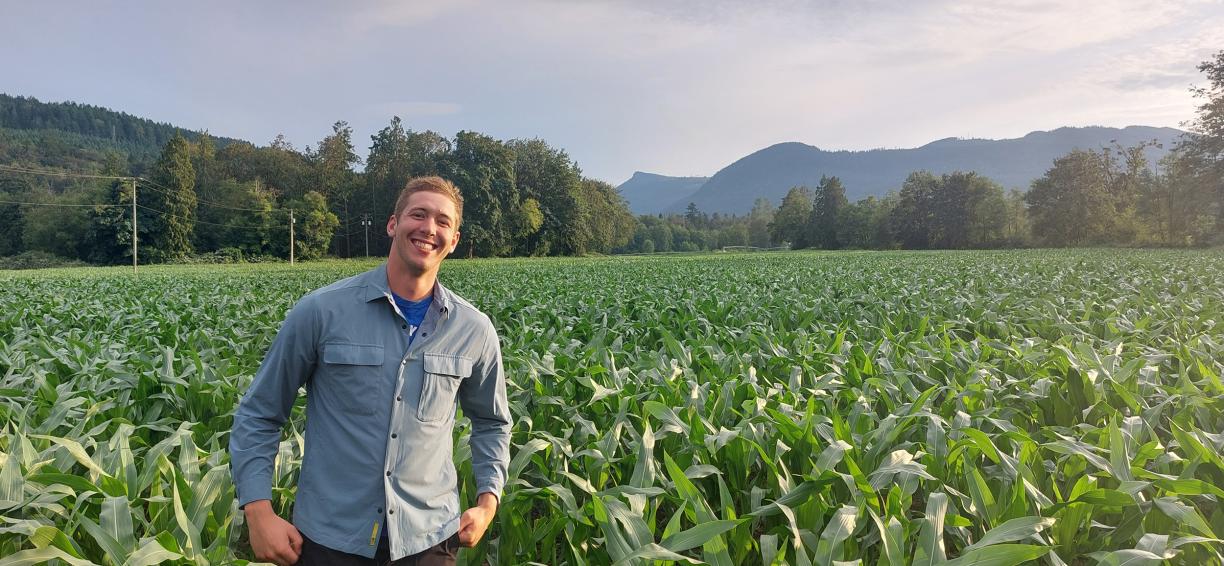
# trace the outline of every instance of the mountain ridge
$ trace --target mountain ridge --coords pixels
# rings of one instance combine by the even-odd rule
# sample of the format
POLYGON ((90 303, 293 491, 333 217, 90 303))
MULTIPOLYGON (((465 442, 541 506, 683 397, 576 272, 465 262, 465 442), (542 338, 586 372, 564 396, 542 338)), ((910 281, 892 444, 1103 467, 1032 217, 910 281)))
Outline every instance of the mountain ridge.
POLYGON ((1153 163, 1167 153, 1184 132, 1178 129, 1144 126, 1128 126, 1124 128, 1065 126, 1051 130, 1030 132, 1021 137, 996 140, 981 138, 942 138, 915 148, 856 150, 825 150, 797 141, 780 142, 748 154, 716 172, 694 192, 682 195, 663 207, 646 206, 622 190, 635 214, 682 213, 690 201, 706 213, 743 214, 748 212, 757 198, 768 198, 776 207, 788 190, 795 186, 816 187, 822 175, 838 176, 846 187, 847 197, 852 201, 897 190, 911 172, 925 170, 940 174, 956 171, 975 171, 1007 187, 1024 189, 1053 165, 1053 160, 1075 149, 1097 149, 1118 143, 1126 147, 1153 140, 1160 144, 1146 149, 1147 158, 1153 163))

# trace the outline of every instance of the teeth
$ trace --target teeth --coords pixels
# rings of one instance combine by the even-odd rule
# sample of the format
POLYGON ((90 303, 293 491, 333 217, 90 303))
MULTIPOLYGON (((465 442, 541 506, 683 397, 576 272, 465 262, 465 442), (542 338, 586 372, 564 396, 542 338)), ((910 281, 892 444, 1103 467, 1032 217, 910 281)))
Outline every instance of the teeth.
POLYGON ((419 249, 424 250, 432 250, 436 247, 432 244, 418 241, 413 241, 414 245, 419 249))

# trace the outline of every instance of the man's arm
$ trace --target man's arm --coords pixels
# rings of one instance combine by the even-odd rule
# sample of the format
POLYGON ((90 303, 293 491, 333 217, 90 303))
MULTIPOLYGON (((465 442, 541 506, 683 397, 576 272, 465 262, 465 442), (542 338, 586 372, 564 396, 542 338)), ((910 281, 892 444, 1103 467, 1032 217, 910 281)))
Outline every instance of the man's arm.
POLYGON ((463 412, 473 423, 470 437, 472 466, 478 495, 476 506, 465 511, 461 517, 459 535, 461 544, 471 547, 477 544, 496 515, 500 496, 507 477, 511 423, 499 342, 495 331, 490 323, 487 330, 481 354, 473 367, 473 375, 464 380, 458 393, 463 412))
POLYGON ((274 467, 283 425, 288 419, 300 388, 313 371, 316 359, 317 317, 308 297, 295 306, 286 318, 252 383, 235 412, 229 445, 231 458, 231 469, 240 505, 246 515, 253 550, 257 559, 286 565, 295 563, 300 553, 302 541, 301 536, 293 525, 276 515, 271 506, 274 467))

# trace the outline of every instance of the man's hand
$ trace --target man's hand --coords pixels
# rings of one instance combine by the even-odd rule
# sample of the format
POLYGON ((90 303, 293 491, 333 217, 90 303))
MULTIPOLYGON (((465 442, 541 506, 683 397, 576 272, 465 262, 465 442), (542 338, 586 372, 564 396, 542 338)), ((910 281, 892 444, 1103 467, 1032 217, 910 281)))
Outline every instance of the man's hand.
POLYGON ((291 566, 297 562, 302 550, 303 538, 294 525, 278 516, 273 510, 269 500, 256 500, 245 505, 244 509, 250 537, 250 544, 257 560, 274 563, 280 566, 291 566))
POLYGON ((476 506, 465 511, 461 516, 458 535, 460 544, 465 547, 474 547, 480 540, 495 517, 497 512, 498 500, 494 494, 486 492, 479 495, 476 506))

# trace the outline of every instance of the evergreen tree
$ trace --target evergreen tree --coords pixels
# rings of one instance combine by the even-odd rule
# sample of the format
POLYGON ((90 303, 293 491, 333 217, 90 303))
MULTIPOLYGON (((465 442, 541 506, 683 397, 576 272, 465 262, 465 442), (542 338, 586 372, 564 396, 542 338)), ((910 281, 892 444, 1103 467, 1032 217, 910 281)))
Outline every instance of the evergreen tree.
POLYGON ((153 169, 151 179, 154 185, 138 193, 137 203, 153 209, 154 216, 150 219, 148 235, 140 234, 140 254, 152 262, 172 260, 188 256, 193 250, 192 240, 196 217, 197 199, 195 191, 195 173, 191 160, 191 144, 183 137, 177 134, 167 143, 153 169))
POLYGON ((842 211, 848 206, 848 201, 845 195, 845 190, 839 178, 822 176, 819 184, 814 192, 812 212, 808 220, 807 241, 809 245, 823 249, 838 249, 842 247, 838 234, 838 228, 842 211))

